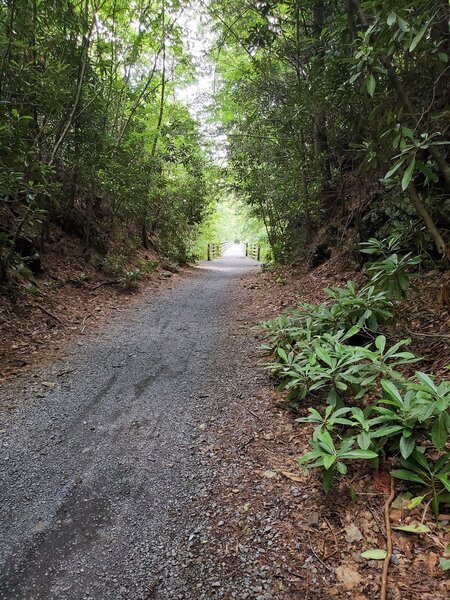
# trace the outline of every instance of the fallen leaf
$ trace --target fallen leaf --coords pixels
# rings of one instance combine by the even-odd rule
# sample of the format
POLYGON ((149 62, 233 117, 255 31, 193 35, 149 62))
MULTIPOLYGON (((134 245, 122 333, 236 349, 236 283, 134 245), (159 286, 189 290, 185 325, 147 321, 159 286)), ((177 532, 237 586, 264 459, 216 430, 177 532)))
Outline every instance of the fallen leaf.
POLYGON ((414 563, 418 569, 422 568, 420 563, 426 564, 431 572, 435 568, 438 563, 438 555, 433 552, 422 553, 417 555, 414 560, 414 563))
POLYGON ((408 524, 410 525, 405 525, 392 527, 392 529, 406 532, 420 534, 425 533, 429 533, 430 531, 429 527, 423 524, 408 524))
POLYGON ((56 383, 52 382, 43 381, 42 380, 41 385, 51 389, 54 389, 56 387, 56 383))
POLYGON ((359 573, 353 567, 342 565, 336 569, 336 574, 337 578, 342 585, 345 590, 350 590, 362 585, 363 579, 359 573))
POLYGON ((400 493, 394 500, 391 505, 392 508, 401 510, 407 508, 413 497, 411 493, 410 492, 406 492, 404 493, 400 493))
POLYGON ((272 478, 276 476, 277 474, 277 472, 272 470, 266 470, 262 472, 262 476, 266 478, 272 478))
POLYGON ((401 509, 391 509, 389 513, 390 521, 394 522, 397 521, 401 521, 402 519, 403 513, 401 509))
POLYGON ((385 559, 387 555, 387 551, 383 549, 371 549, 361 553, 362 557, 368 560, 383 560, 385 559))
POLYGON ((286 477, 291 480, 297 482, 302 482, 303 480, 303 478, 299 475, 292 473, 283 471, 280 473, 286 477))
POLYGON ((319 513, 315 511, 309 513, 306 518, 307 523, 311 525, 315 525, 318 524, 319 520, 319 513))

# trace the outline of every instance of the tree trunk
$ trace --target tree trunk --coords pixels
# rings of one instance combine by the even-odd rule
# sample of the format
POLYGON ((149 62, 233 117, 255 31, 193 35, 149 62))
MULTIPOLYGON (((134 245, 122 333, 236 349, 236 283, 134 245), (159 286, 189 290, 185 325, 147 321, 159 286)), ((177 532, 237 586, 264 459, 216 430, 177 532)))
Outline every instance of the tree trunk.
POLYGON ((409 197, 416 210, 417 214, 421 217, 433 239, 437 249, 444 259, 450 258, 450 254, 449 249, 424 204, 421 199, 413 182, 410 182, 407 189, 409 197))

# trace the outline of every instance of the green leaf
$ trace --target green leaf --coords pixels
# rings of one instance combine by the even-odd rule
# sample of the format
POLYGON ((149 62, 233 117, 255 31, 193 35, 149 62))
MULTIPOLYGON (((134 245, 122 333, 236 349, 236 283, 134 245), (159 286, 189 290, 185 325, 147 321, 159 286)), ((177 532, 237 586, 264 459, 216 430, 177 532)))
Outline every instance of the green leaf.
POLYGON ((449 559, 442 557, 439 560, 440 566, 443 571, 447 571, 450 570, 450 559, 449 559))
POLYGON ((422 173, 427 179, 435 183, 438 182, 439 179, 436 173, 427 165, 419 161, 416 161, 416 166, 422 173))
POLYGON ((424 499, 425 499, 426 495, 421 495, 423 496, 418 496, 413 498, 409 501, 407 505, 407 509, 411 510, 420 504, 421 504, 424 499))
POLYGON ((337 458, 333 455, 325 455, 323 458, 323 464, 325 469, 327 470, 331 468, 334 463, 336 459, 337 458))
POLYGON ((344 475, 347 474, 348 470, 347 466, 343 463, 341 462, 337 462, 336 465, 338 472, 344 475))
POLYGON ((405 32, 409 31, 409 26, 407 22, 405 20, 398 16, 397 18, 400 29, 405 32))
POLYGON ((379 335, 375 340, 375 345, 377 349, 378 349, 380 353, 383 353, 386 345, 386 337, 383 335, 379 335))
POLYGON ((327 450, 330 454, 334 454, 334 446, 333 441, 329 432, 325 430, 321 430, 323 431, 318 432, 317 438, 327 450))
POLYGON ((425 373, 418 371, 415 374, 417 378, 421 383, 427 387, 436 394, 438 391, 436 386, 430 377, 425 373))
POLYGON ((333 361, 330 355, 322 348, 318 346, 318 347, 315 348, 315 351, 318 357, 329 366, 333 366, 333 361))
POLYGON ((442 475, 438 475, 438 478, 444 486, 446 490, 450 492, 450 482, 448 479, 448 475, 446 474, 440 474, 442 475))
POLYGON ((438 57, 442 62, 447 63, 448 61, 448 55, 446 53, 440 52, 439 54, 438 52, 438 57))
POLYGON ((447 422, 446 413, 441 413, 435 420, 432 427, 431 434, 431 438, 434 445, 436 449, 441 450, 443 449, 447 441, 448 435, 447 422))
POLYGON ((388 171, 384 177, 385 180, 389 179, 400 167, 404 162, 406 158, 402 158, 388 171))
POLYGON ((363 551, 365 552, 361 553, 361 557, 366 559, 369 560, 384 560, 387 556, 387 551, 384 549, 370 549, 372 550, 363 551))
POLYGON ((415 158, 414 156, 404 173, 401 184, 403 192, 404 191, 405 191, 411 181, 414 172, 415 166, 415 158))
POLYGON ((372 75, 374 74, 370 74, 369 79, 368 77, 367 82, 366 84, 368 93, 372 98, 374 95, 374 94, 376 86, 376 81, 374 76, 372 75))
POLYGON ((409 525, 394 526, 392 529, 406 532, 411 533, 421 534, 425 533, 429 533, 430 531, 429 527, 423 524, 407 524, 409 525))
POLYGON ((429 25, 428 21, 416 35, 411 42, 409 49, 411 53, 416 47, 419 43, 426 32, 429 26, 429 25))
POLYGON ((277 352, 279 356, 279 357, 283 359, 283 361, 287 363, 288 362, 288 358, 286 352, 283 348, 279 348, 278 347, 277 352))
POLYGON ((375 432, 371 433, 371 437, 374 438, 384 437, 391 436, 397 433, 403 429, 403 425, 392 425, 394 426, 390 426, 384 427, 375 431, 375 432))
POLYGON ((396 478, 424 485, 426 485, 426 482, 420 477, 416 474, 410 471, 403 469, 396 469, 398 470, 394 470, 390 473, 396 478))
POLYGON ((388 396, 397 401, 401 405, 403 404, 401 396, 397 388, 394 383, 388 380, 382 378, 381 383, 382 387, 384 391, 388 394, 388 396))
POLYGON ((361 449, 357 449, 342 453, 340 456, 341 458, 356 459, 368 459, 377 458, 378 454, 373 451, 361 449))
POLYGON ((362 431, 357 437, 357 442, 361 449, 366 450, 369 448, 371 441, 370 435, 366 432, 362 431))
POLYGON ((325 494, 326 492, 327 495, 331 488, 334 477, 334 469, 330 468, 332 469, 325 470, 323 473, 323 487, 325 494))
POLYGON ((392 12, 388 15, 387 19, 387 23, 389 27, 391 26, 396 22, 397 18, 396 14, 393 12, 392 12))
POLYGON ((403 435, 400 440, 399 446, 400 450, 400 452, 403 458, 406 459, 410 456, 413 451, 415 447, 415 439, 412 435, 407 437, 403 435))

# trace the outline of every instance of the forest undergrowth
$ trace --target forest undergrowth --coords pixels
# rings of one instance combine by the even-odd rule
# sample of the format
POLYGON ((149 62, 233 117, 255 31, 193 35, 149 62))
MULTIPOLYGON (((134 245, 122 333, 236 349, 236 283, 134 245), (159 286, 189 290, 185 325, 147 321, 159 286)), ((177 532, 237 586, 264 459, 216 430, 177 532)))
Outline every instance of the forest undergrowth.
MULTIPOLYGON (((448 531, 450 521, 446 493, 447 475, 441 479, 440 501, 433 506, 431 488, 425 479, 421 456, 427 456, 431 464, 446 454, 445 442, 430 435, 429 442, 411 426, 419 448, 408 450, 401 444, 401 430, 376 418, 386 412, 372 414, 370 408, 379 396, 386 399, 385 407, 396 407, 389 394, 397 395, 389 385, 376 385, 357 400, 351 399, 341 390, 342 402, 325 402, 329 386, 318 386, 302 398, 292 392, 295 386, 282 390, 293 375, 291 365, 278 392, 266 391, 266 417, 258 425, 264 429, 264 436, 257 436, 250 446, 250 453, 271 472, 264 486, 292 505, 291 517, 286 514, 280 525, 290 547, 292 572, 301 574, 291 582, 293 589, 307 591, 303 577, 305 560, 318 569, 324 597, 378 598, 384 581, 389 598, 446 598, 448 594, 448 531), (329 442, 337 449, 346 437, 354 438, 346 450, 348 457, 329 459, 328 470, 337 461, 345 462, 347 468, 336 470, 337 479, 331 484, 321 457, 334 454, 329 442), (385 427, 384 444, 379 444, 380 436, 364 440, 364 423, 375 419, 366 429, 369 436, 376 427, 385 427), (312 458, 319 469, 303 470, 303 457, 312 458), (363 456, 368 448, 383 456, 378 459, 363 456), (330 437, 317 435, 317 429, 330 432, 330 437), (292 498, 293 486, 303 493, 292 498), (328 494, 323 492, 323 472, 327 491, 332 486, 328 494), (392 553, 385 555, 392 539, 392 553), (432 437, 441 449, 433 448, 432 437), (318 450, 317 455, 311 456, 310 451, 318 450), (355 433, 347 433, 356 425, 355 433), (384 562, 387 574, 382 575, 384 562)), ((445 381, 448 375, 450 327, 448 307, 443 305, 440 292, 443 281, 442 273, 428 271, 423 286, 424 273, 412 278, 405 298, 393 301, 394 319, 382 326, 374 340, 386 337, 386 349, 408 339, 395 351, 403 355, 396 360, 405 361, 394 384, 404 398, 406 381, 413 380, 417 371, 432 374, 430 381, 426 374, 419 378, 419 384, 444 382, 441 392, 446 389, 445 381), (417 363, 412 363, 413 355, 421 358, 417 363)), ((272 323, 301 303, 317 306, 330 299, 323 289, 343 288, 349 280, 356 281, 361 288, 365 279, 353 252, 336 251, 328 261, 310 272, 288 269, 270 270, 258 275, 248 287, 255 306, 246 313, 254 324, 262 314, 272 323)), ((287 348, 285 353, 276 349, 270 370, 280 384, 280 372, 292 358, 287 348)), ((318 350, 318 359, 326 368, 329 357, 318 350)), ((260 356, 261 365, 267 364, 266 348, 260 356)), ((289 351, 300 352, 290 340, 289 351)), ((351 385, 358 385, 350 375, 351 385)))

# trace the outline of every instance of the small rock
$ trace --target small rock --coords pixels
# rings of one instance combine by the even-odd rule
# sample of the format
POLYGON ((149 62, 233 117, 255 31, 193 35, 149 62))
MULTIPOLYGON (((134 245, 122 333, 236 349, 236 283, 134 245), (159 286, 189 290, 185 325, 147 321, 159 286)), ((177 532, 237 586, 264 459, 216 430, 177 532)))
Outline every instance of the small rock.
POLYGON ((352 523, 345 527, 345 535, 347 542, 352 543, 362 540, 363 537, 361 531, 352 523))

